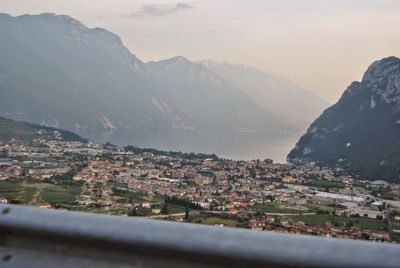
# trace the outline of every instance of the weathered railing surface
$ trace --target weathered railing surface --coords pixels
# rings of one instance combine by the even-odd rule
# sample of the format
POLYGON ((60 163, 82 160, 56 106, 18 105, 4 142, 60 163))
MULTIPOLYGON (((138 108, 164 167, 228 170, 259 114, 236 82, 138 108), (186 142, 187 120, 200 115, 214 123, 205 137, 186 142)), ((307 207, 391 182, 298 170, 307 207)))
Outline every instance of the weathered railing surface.
POLYGON ((206 226, 141 219, 41 209, 3 204, 0 208, 0 267, 170 267, 364 267, 400 267, 400 245, 307 236, 298 236, 240 229, 220 228, 206 226))

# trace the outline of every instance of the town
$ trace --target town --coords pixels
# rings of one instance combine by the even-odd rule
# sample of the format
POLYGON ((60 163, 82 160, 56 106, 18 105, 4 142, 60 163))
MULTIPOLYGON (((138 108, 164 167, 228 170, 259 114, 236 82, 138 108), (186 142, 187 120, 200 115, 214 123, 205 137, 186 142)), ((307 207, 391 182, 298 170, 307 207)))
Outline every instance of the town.
POLYGON ((36 206, 47 208, 99 213, 132 217, 145 217, 155 219, 213 225, 223 227, 236 227, 267 231, 389 242, 400 242, 400 185, 377 180, 373 181, 353 177, 339 168, 324 168, 311 163, 306 166, 297 166, 289 164, 276 164, 270 159, 246 161, 222 159, 215 155, 161 151, 130 146, 119 146, 80 141, 49 140, 38 138, 29 143, 13 140, 0 142, 0 202, 36 206))

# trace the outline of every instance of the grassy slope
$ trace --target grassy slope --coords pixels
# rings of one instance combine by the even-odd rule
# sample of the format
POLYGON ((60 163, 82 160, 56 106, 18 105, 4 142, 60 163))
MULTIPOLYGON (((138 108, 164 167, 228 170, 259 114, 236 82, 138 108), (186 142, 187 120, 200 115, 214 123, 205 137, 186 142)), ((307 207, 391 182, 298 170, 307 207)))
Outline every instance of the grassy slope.
POLYGON ((61 135, 62 140, 76 141, 83 141, 85 140, 73 133, 68 131, 60 130, 53 128, 36 125, 23 122, 19 122, 4 118, 0 116, 0 140, 8 140, 13 138, 24 141, 30 141, 35 138, 39 138, 40 137, 48 139, 56 139, 55 131, 58 131, 61 135), (37 131, 39 130, 43 130, 43 134, 38 134, 37 131))

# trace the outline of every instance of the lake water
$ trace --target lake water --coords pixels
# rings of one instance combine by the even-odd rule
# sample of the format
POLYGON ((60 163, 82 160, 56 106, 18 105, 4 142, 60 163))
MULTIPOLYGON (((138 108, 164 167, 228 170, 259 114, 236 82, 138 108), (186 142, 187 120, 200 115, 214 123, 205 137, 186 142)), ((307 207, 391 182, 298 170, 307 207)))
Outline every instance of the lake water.
POLYGON ((83 132, 78 134, 93 141, 104 143, 109 142, 118 145, 135 145, 141 147, 175 151, 205 153, 214 153, 221 157, 239 160, 261 159, 270 158, 279 163, 286 163, 286 156, 298 140, 302 133, 282 134, 274 134, 263 132, 236 132, 220 130, 211 130, 206 131, 192 130, 166 129, 135 129, 133 130, 101 131, 83 132))

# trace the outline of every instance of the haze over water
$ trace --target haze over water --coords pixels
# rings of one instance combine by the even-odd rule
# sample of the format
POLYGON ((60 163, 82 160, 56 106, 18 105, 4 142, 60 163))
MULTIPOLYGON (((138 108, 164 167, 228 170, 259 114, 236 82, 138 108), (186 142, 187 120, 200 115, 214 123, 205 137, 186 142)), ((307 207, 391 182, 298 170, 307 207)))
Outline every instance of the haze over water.
POLYGON ((287 154, 294 146, 300 135, 299 133, 295 134, 289 134, 275 135, 263 132, 235 132, 219 130, 195 130, 163 129, 139 129, 127 130, 83 132, 79 134, 93 141, 105 143, 110 142, 117 145, 133 145, 141 147, 175 151, 205 153, 214 153, 221 157, 238 160, 264 159, 269 158, 274 160, 274 162, 285 163, 287 154))

